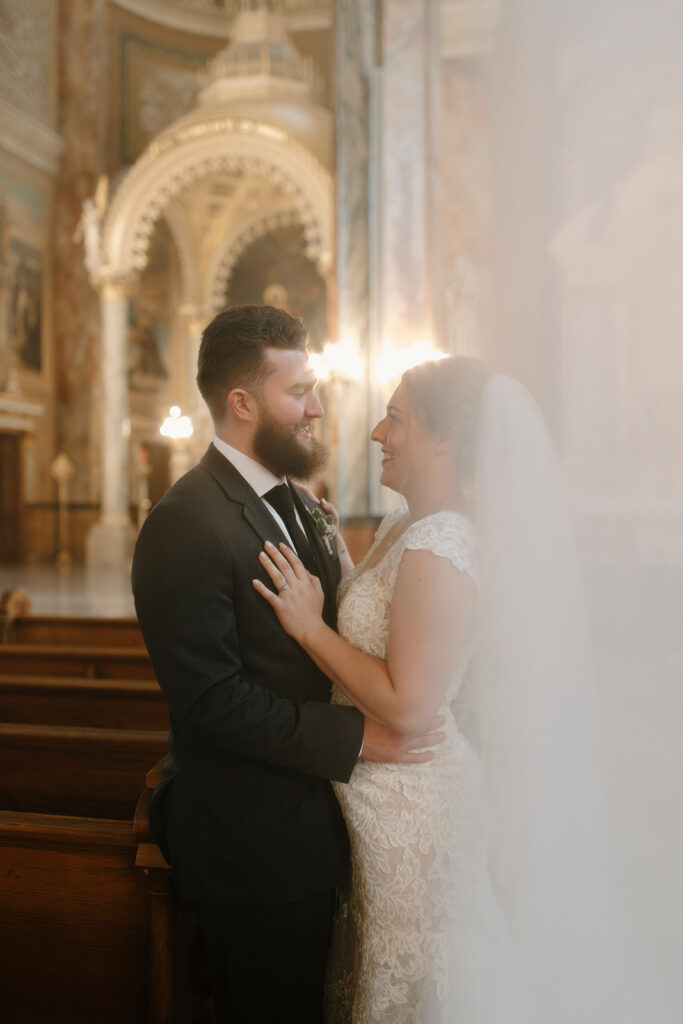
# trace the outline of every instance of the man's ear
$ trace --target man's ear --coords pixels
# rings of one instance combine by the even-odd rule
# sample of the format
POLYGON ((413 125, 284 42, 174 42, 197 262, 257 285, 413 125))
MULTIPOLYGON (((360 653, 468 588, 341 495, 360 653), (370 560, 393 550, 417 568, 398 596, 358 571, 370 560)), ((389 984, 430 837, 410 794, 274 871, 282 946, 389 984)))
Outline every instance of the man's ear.
POLYGON ((254 418, 256 407, 254 396, 248 391, 242 388, 234 388, 228 393, 227 400, 227 405, 230 412, 238 419, 245 421, 249 421, 254 418))

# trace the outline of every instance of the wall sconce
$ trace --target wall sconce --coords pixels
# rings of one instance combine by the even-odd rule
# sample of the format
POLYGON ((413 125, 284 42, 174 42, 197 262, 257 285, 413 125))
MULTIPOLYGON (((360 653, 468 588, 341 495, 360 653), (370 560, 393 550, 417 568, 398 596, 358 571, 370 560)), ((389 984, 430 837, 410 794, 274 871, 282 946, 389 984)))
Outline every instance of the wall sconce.
POLYGON ((169 415, 164 420, 160 428, 160 433, 171 440, 170 473, 171 483, 175 483, 191 466, 191 454, 187 440, 193 435, 193 426, 189 417, 181 414, 181 408, 175 405, 169 408, 169 415))
POLYGON ((393 381, 398 380, 405 371, 423 362, 436 361, 447 357, 448 353, 442 351, 434 347, 429 340, 418 340, 406 346, 397 346, 391 341, 387 341, 382 347, 378 358, 375 362, 373 376, 377 383, 385 386, 393 381))
POLYGON ((321 353, 310 353, 309 357, 311 365, 320 381, 326 381, 331 379, 349 382, 358 382, 362 380, 365 374, 366 364, 359 352, 355 339, 345 338, 338 342, 328 342, 324 347, 321 353))
POLYGON ((192 423, 189 417, 181 414, 181 410, 179 406, 175 405, 170 407, 169 414, 164 420, 160 428, 160 433, 164 436, 173 439, 185 439, 193 435, 193 428, 192 423))

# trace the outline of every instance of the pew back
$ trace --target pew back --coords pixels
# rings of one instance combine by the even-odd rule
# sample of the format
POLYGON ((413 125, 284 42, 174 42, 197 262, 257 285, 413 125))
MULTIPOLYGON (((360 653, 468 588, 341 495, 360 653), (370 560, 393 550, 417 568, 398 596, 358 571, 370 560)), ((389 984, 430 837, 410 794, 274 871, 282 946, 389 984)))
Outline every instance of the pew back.
POLYGON ((112 729, 0 723, 0 809, 30 812, 132 820, 137 800, 144 784, 145 772, 166 752, 168 739, 166 731, 112 729))
POLYGON ((0 811, 0 921, 0 996, 4 1019, 13 1024, 147 1024, 149 905, 143 873, 134 867, 135 845, 132 822, 94 820, 0 811))
POLYGON ((120 680, 32 676, 16 674, 0 676, 0 721, 7 723, 84 726, 102 728, 168 730, 168 716, 164 698, 156 682, 149 680, 120 680))
POLYGON ((117 646, 143 648, 144 644, 139 626, 135 618, 122 618, 118 619, 77 616, 33 615, 25 614, 12 619, 7 622, 4 632, 4 642, 15 644, 79 645, 113 647, 117 646))
POLYGON ((47 676, 78 676, 88 678, 135 679, 154 679, 154 672, 145 648, 123 647, 110 647, 33 644, 0 644, 0 675, 17 674, 47 676))

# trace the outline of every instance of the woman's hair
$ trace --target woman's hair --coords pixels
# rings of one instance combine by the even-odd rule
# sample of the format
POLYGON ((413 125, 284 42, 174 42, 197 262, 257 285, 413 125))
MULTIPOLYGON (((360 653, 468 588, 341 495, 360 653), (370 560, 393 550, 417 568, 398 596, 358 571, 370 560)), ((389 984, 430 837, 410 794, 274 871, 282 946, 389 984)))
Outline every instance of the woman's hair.
POLYGON ((472 357, 454 356, 440 360, 422 363, 406 371, 402 377, 410 409, 418 416, 428 431, 436 436, 454 439, 453 468, 457 479, 465 488, 474 482, 480 412, 484 388, 491 378, 491 373, 483 362, 472 357))

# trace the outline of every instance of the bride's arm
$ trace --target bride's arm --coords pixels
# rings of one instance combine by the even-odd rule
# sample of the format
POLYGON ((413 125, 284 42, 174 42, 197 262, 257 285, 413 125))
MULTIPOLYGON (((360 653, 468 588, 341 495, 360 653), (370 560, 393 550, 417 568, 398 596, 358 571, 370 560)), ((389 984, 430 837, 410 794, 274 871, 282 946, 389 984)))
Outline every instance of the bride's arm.
POLYGON ((366 654, 353 647, 325 624, 321 616, 322 590, 318 579, 308 573, 290 549, 281 544, 281 552, 270 544, 261 560, 279 593, 274 593, 257 580, 253 584, 274 609, 284 629, 298 641, 316 663, 365 715, 402 733, 412 735, 427 728, 442 703, 462 646, 471 629, 474 594, 473 582, 444 559, 422 550, 405 552, 400 565, 391 605, 387 662, 366 654))

